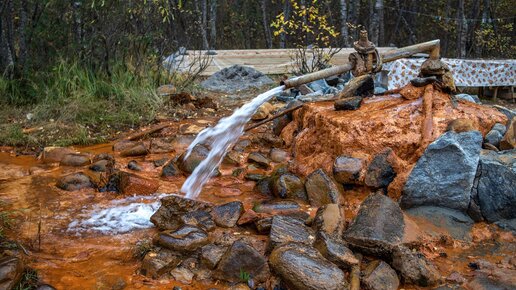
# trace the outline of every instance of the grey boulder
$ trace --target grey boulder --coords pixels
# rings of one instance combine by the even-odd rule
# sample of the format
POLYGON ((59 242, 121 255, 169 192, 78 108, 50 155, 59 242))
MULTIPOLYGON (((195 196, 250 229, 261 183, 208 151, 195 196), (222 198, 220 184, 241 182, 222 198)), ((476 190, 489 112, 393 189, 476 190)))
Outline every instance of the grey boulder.
POLYGON ((480 132, 476 131, 471 131, 459 133, 448 131, 428 146, 423 155, 417 162, 410 175, 403 190, 403 194, 400 202, 402 207, 407 208, 432 205, 446 207, 466 212, 470 203, 470 197, 477 169, 482 143, 482 136, 480 132))

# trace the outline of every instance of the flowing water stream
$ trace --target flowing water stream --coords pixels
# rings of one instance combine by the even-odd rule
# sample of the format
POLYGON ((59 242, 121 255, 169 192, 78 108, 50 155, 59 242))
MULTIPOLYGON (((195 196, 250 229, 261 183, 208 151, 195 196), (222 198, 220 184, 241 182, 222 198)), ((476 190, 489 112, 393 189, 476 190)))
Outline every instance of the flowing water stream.
POLYGON ((261 105, 285 89, 285 86, 279 86, 259 95, 254 99, 235 111, 232 115, 221 119, 216 126, 208 128, 200 132, 188 148, 184 158, 188 158, 195 146, 199 144, 208 145, 211 149, 206 159, 201 162, 183 184, 181 192, 185 193, 187 198, 194 199, 198 197, 204 185, 209 179, 214 171, 221 163, 226 153, 237 141, 244 132, 244 128, 246 124, 261 105))

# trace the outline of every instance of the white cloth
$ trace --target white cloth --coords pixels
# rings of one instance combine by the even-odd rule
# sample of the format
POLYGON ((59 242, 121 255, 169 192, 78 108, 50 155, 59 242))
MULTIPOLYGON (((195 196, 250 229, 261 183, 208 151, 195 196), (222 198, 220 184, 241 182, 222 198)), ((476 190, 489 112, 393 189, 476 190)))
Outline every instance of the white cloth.
MULTIPOLYGON (((454 78, 455 86, 470 87, 507 86, 516 86, 516 60, 480 60, 458 59, 451 59, 443 58, 442 60, 449 66, 454 78)), ((388 72, 388 90, 404 87, 410 80, 417 77, 421 65, 425 59, 401 59, 383 65, 383 70, 388 72)))

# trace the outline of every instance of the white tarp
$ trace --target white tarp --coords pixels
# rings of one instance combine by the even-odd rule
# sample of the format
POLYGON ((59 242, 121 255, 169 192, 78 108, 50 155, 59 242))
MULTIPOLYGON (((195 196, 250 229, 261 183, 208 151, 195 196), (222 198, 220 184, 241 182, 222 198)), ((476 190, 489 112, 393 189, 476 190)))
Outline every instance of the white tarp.
MULTIPOLYGON (((456 86, 473 87, 504 86, 516 86, 516 60, 480 60, 458 59, 451 59, 443 58, 442 60, 449 66, 454 78, 456 86)), ((402 87, 409 83, 410 80, 417 77, 421 65, 425 59, 401 59, 393 62, 384 64, 383 70, 388 72, 388 89, 393 89, 402 87)))

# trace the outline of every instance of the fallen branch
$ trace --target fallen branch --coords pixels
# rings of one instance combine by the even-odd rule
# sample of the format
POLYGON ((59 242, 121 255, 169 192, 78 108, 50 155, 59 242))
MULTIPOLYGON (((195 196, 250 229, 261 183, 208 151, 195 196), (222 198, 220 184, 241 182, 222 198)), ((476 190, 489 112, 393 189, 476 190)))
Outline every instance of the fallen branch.
POLYGON ((244 130, 246 132, 262 125, 280 117, 284 115, 294 111, 302 107, 305 103, 299 105, 288 109, 278 113, 269 118, 266 119, 252 125, 251 125, 244 130))
POLYGON ((148 129, 141 132, 135 133, 120 139, 121 140, 126 140, 133 141, 139 139, 144 136, 149 135, 156 132, 173 125, 173 124, 168 123, 170 124, 158 124, 148 129))

